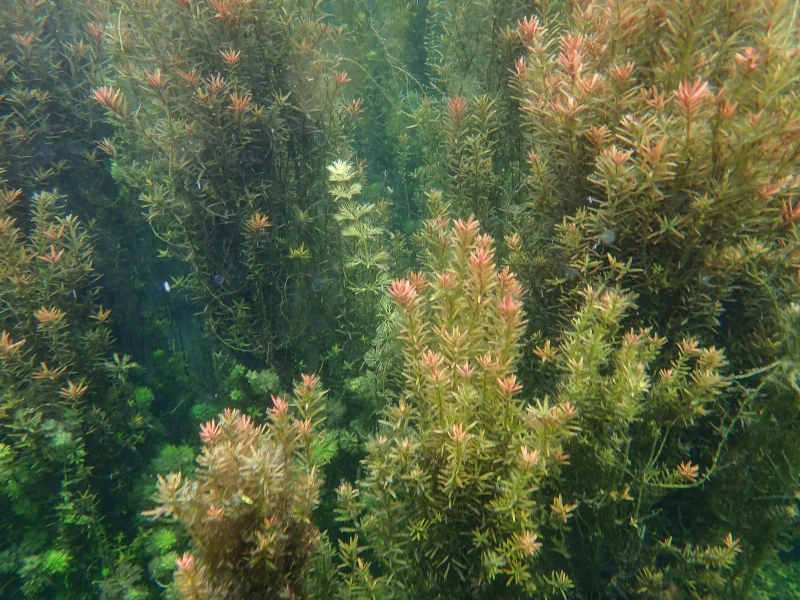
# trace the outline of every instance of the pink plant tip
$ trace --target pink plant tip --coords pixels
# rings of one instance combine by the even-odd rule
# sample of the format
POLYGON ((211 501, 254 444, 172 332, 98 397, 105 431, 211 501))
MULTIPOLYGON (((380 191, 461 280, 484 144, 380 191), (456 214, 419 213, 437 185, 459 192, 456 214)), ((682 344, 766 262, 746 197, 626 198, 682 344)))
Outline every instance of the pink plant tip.
POLYGON ((499 303, 499 310, 502 317, 508 321, 512 320, 519 312, 521 308, 521 303, 508 296, 504 296, 499 303))
POLYGON ((471 377, 475 372, 475 367, 470 365, 468 361, 464 361, 466 362, 462 365, 457 365, 456 369, 460 376, 467 378, 471 377))
POLYGON ((216 421, 212 420, 201 425, 200 430, 200 434, 201 440, 205 443, 213 443, 218 441, 222 431, 219 424, 216 421))
POLYGON ((395 300, 400 307, 407 308, 416 299, 417 293, 410 281, 405 279, 395 279, 389 287, 389 293, 395 300))
POLYGON ((288 411, 289 406, 285 399, 281 397, 272 395, 273 406, 270 410, 273 416, 280 416, 285 415, 288 411))
POLYGON ((189 552, 185 552, 182 556, 176 559, 176 565, 179 572, 182 573, 193 570, 194 566, 194 558, 189 552))
POLYGON ((691 83, 687 80, 685 80, 679 84, 678 90, 673 93, 679 103, 679 107, 681 112, 686 118, 691 120, 702 105, 708 100, 711 95, 708 83, 699 78, 691 83))
POLYGON ((512 374, 504 378, 498 378, 497 381, 498 384, 502 393, 510 397, 522 390, 522 385, 517 382, 516 375, 512 374))
POLYGON ((319 376, 315 374, 301 374, 302 382, 300 388, 300 394, 303 395, 308 393, 312 391, 316 388, 320 381, 319 376))

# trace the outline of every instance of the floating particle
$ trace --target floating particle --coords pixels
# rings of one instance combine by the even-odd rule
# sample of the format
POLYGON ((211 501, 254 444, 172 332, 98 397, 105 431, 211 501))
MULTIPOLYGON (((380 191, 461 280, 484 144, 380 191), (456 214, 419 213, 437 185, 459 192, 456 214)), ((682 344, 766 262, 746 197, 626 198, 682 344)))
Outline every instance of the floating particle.
POLYGON ((607 229, 601 234, 599 239, 602 244, 607 245, 611 245, 615 243, 617 239, 617 233, 615 229, 607 229))
POLYGON ((311 287, 312 291, 316 293, 320 293, 325 292, 329 290, 331 286, 331 281, 327 277, 321 276, 315 276, 311 281, 311 287))

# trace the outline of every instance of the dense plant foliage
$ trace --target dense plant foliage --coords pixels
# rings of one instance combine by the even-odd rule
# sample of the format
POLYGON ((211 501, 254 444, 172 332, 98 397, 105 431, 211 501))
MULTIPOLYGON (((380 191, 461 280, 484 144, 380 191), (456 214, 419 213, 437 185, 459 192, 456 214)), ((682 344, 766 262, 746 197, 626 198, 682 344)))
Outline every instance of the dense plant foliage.
POLYGON ((127 379, 135 365, 129 358, 110 353, 109 312, 96 302, 96 276, 92 264, 92 247, 87 232, 73 215, 63 215, 60 196, 46 191, 25 200, 21 191, 0 183, 0 346, 0 466, 0 493, 3 570, 3 588, 17 578, 24 594, 34 597, 64 585, 86 590, 101 568, 112 561, 109 535, 125 525, 125 505, 115 505, 115 491, 130 485, 132 477, 125 465, 140 465, 138 456, 150 438, 149 397, 138 397, 127 379), (20 228, 11 214, 24 207, 29 229, 20 228), (103 523, 100 514, 114 517, 115 523, 103 523))
MULTIPOLYGON (((385 410, 380 430, 369 442, 364 477, 357 490, 345 484, 338 490, 344 518, 355 521, 354 530, 365 539, 406 597, 498 597, 504 587, 512 593, 536 588, 532 569, 539 549, 538 532, 543 522, 565 522, 572 508, 558 496, 550 504, 534 502, 533 496, 545 474, 556 475, 564 455, 562 445, 573 432, 570 426, 577 413, 569 403, 550 406, 546 401, 526 407, 517 397, 521 389, 514 374, 524 322, 521 304, 522 289, 509 269, 496 270, 491 237, 479 234, 476 220, 456 221, 452 227, 441 217, 429 222, 425 235, 426 271, 392 283, 389 291, 399 307, 405 386, 397 404, 385 410)), ((553 573, 555 581, 568 582, 563 573, 553 573)))
POLYGON ((0 596, 16 599, 295 598, 329 599, 436 598, 791 598, 796 570, 800 448, 799 324, 800 6, 796 0, 473 0, 78 0, 8 0, 0 6, 0 596))
POLYGON ((334 71, 335 61, 327 49, 341 32, 326 24, 317 4, 224 1, 208 4, 154 0, 123 2, 101 17, 115 24, 102 36, 113 67, 108 80, 114 84, 94 88, 94 97, 116 127, 116 135, 102 146, 114 161, 114 173, 119 181, 138 190, 147 218, 163 245, 162 256, 175 256, 191 265, 189 271, 171 281, 172 289, 184 289, 203 303, 206 322, 229 349, 253 356, 245 359, 257 366, 272 360, 276 351, 285 350, 294 358, 312 334, 322 346, 336 316, 336 301, 321 302, 318 280, 333 277, 336 261, 332 233, 334 211, 323 186, 327 154, 336 150, 345 113, 340 90, 350 81, 345 71, 334 71), (309 313, 318 313, 320 322, 307 320, 309 313))
POLYGON ((180 472, 159 477, 155 499, 161 505, 148 513, 154 517, 170 517, 188 528, 193 540, 193 550, 177 560, 175 586, 181 598, 196 600, 257 597, 262 598, 295 598, 303 596, 307 564, 319 534, 311 522, 311 514, 317 502, 319 486, 319 442, 323 392, 316 377, 304 376, 290 401, 274 396, 268 426, 255 426, 249 417, 234 410, 227 410, 216 420, 208 422, 201 427, 203 446, 195 479, 184 480, 180 472))

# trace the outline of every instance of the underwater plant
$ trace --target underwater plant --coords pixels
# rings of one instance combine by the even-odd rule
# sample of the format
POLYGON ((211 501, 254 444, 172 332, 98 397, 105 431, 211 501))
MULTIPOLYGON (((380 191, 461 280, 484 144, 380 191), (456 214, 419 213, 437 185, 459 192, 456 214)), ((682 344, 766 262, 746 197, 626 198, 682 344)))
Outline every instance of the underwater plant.
POLYGON ((555 363, 561 371, 555 401, 572 405, 579 412, 574 424, 580 432, 566 444, 570 466, 564 468, 555 489, 578 501, 570 531, 561 539, 560 556, 553 554, 548 557, 575 577, 576 588, 588 597, 635 594, 658 599, 671 590, 709 598, 732 597, 741 581, 736 580, 741 530, 728 520, 698 516, 703 512, 694 506, 703 497, 714 497, 713 485, 722 471, 731 468, 729 450, 753 405, 751 401, 737 404, 729 399, 736 380, 725 374, 727 363, 723 350, 703 346, 688 337, 678 344, 677 352, 664 352, 668 340, 649 329, 624 329, 622 324, 635 307, 632 296, 614 288, 603 289, 587 286, 581 293, 583 304, 573 317, 558 346, 545 345, 538 350, 542 360, 555 363), (664 356, 676 355, 667 368, 657 369, 664 356))
POLYGON ((424 234, 427 272, 394 281, 388 290, 398 307, 405 384, 398 403, 384 409, 379 430, 368 440, 364 475, 356 487, 344 482, 338 490, 341 518, 357 536, 350 544, 366 543, 389 581, 384 583, 398 597, 495 598, 539 587, 569 589, 569 578, 558 572, 543 576, 535 569, 543 542, 539 536, 544 523, 565 524, 574 507, 560 496, 543 503, 535 495, 546 475, 556 477, 564 460, 563 446, 574 432, 571 425, 577 414, 572 404, 550 404, 545 400, 526 406, 518 397, 521 390, 514 373, 525 322, 521 304, 522 289, 509 269, 497 270, 490 236, 480 234, 477 220, 449 222, 441 216, 430 221, 424 234))
MULTIPOLYGON (((635 299, 636 311, 628 310, 623 328, 650 328, 673 343, 651 366, 642 365, 647 389, 657 390, 665 376, 669 389, 680 389, 674 378, 688 351, 698 362, 706 352, 725 353, 692 377, 693 382, 729 381, 714 397, 693 419, 640 412, 635 427, 618 430, 606 420, 584 425, 581 440, 597 445, 598 457, 575 459, 575 478, 566 477, 562 487, 584 498, 568 550, 586 579, 575 582, 589 598, 640 591, 655 596, 669 591, 718 597, 747 597, 756 570, 782 543, 793 524, 798 464, 796 390, 777 392, 770 375, 786 360, 784 313, 799 296, 795 205, 800 181, 796 89, 800 70, 796 3, 779 1, 731 3, 711 0, 693 3, 620 1, 575 2, 563 22, 552 24, 533 17, 520 19, 517 33, 524 47, 513 67, 513 85, 526 120, 529 200, 511 213, 516 232, 507 237, 508 262, 536 293, 527 300, 534 328, 541 330, 536 363, 521 377, 544 383, 558 370, 563 391, 577 373, 571 365, 549 370, 559 352, 548 340, 565 336, 561 324, 579 316, 586 289, 623 289, 635 299), (679 443, 695 462, 678 461, 695 481, 685 492, 674 491, 657 500, 645 521, 627 512, 612 518, 605 475, 624 469, 644 476, 654 448, 644 442, 656 435, 665 450, 679 443), (728 557, 724 570, 705 580, 708 558, 691 557, 703 547, 728 557), (602 447, 609 441, 631 443, 624 456, 603 457, 602 447), (635 544, 623 532, 611 539, 597 534, 634 516, 625 527, 635 544), (668 573, 681 551, 694 566, 678 575, 668 573), (600 460, 595 484, 578 475, 594 460, 600 460), (661 559, 645 566, 659 537, 666 543, 661 559), (733 538, 739 555, 730 561, 733 538), (718 545, 728 531, 730 546, 718 545)), ((570 358, 580 360, 583 347, 570 358)))
POLYGON ((311 519, 321 484, 318 449, 320 441, 324 392, 317 377, 304 375, 290 399, 274 397, 266 425, 256 426, 249 417, 236 410, 227 410, 214 420, 201 425, 202 453, 197 457, 198 468, 193 478, 184 478, 180 472, 159 477, 155 499, 159 506, 145 513, 154 518, 168 518, 181 524, 192 537, 192 549, 177 559, 174 586, 180 598, 188 600, 213 600, 253 598, 302 598, 305 594, 308 563, 320 536, 311 519))
POLYGON ((186 261, 190 271, 171 280, 171 290, 183 289, 204 307, 205 321, 221 342, 253 369, 273 364, 276 352, 296 360, 315 355, 314 339, 331 337, 336 313, 335 295, 323 302, 311 289, 316 276, 330 269, 337 248, 330 203, 324 187, 328 151, 337 151, 344 114, 346 73, 335 71, 336 61, 328 49, 342 31, 329 26, 317 3, 222 0, 213 2, 123 1, 108 8, 104 19, 115 24, 106 31, 105 46, 113 67, 93 93, 96 106, 103 110, 117 132, 107 145, 114 156, 113 171, 118 181, 138 192, 148 220, 162 244, 161 255, 186 261))
POLYGON ((351 292, 353 298, 347 297, 345 301, 348 305, 340 318, 351 323, 349 329, 362 332, 366 338, 372 338, 376 327, 380 301, 386 286, 390 281, 390 256, 385 219, 390 204, 382 200, 379 204, 359 201, 363 186, 356 180, 356 171, 348 161, 338 160, 328 166, 329 192, 335 199, 338 209, 334 216, 340 227, 342 264, 341 277, 345 288, 351 292))
POLYGON ((56 187, 70 198, 70 202, 87 211, 101 204, 96 198, 107 196, 103 188, 111 181, 95 143, 109 132, 106 124, 91 118, 87 97, 97 73, 103 67, 98 46, 82 27, 88 11, 85 3, 69 0, 53 3, 36 0, 6 0, 0 6, 0 164, 7 168, 4 177, 10 187, 21 190, 25 198, 42 190, 56 187))
POLYGON ((91 238, 76 217, 63 214, 61 196, 45 191, 30 198, 0 182, 0 411, 0 552, 5 557, 0 587, 20 590, 27 597, 36 598, 62 587, 76 591, 91 589, 91 580, 112 557, 111 535, 127 525, 125 495, 153 427, 146 403, 137 402, 128 376, 136 365, 127 357, 110 353, 109 312, 97 303, 97 276, 93 269, 91 238), (18 223, 11 213, 27 215, 18 223))
POLYGON ((532 287, 543 289, 545 309, 561 302, 561 295, 595 282, 619 282, 637 295, 638 316, 666 336, 691 336, 723 347, 736 368, 760 367, 771 359, 770 341, 782 308, 798 291, 794 205, 798 189, 798 102, 793 91, 800 77, 795 2, 747 2, 735 11, 724 1, 693 2, 690 11, 683 2, 582 2, 575 5, 564 29, 550 29, 535 18, 520 20, 517 32, 525 47, 515 64, 513 81, 528 132, 529 203, 515 214, 524 258, 514 263, 532 287))

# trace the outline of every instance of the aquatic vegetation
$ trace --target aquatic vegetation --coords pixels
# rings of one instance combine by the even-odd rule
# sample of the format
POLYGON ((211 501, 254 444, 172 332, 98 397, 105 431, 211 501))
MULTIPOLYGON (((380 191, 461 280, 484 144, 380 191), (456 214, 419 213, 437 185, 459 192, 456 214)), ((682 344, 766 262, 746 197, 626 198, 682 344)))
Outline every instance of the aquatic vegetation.
POLYGON ((88 40, 80 24, 86 20, 86 5, 69 0, 55 4, 22 0, 8 0, 0 5, 0 164, 8 168, 4 176, 12 188, 22 189, 24 197, 56 186, 78 204, 92 203, 92 195, 101 195, 102 185, 110 180, 94 142, 109 134, 105 125, 92 119, 85 109, 88 94, 101 63, 97 45, 88 40))
POLYGON ((707 522, 687 533, 682 527, 697 518, 696 503, 719 476, 719 472, 731 467, 727 459, 737 429, 741 427, 751 404, 729 406, 726 398, 734 381, 725 374, 727 362, 721 349, 703 347, 688 337, 678 344, 676 356, 666 368, 654 368, 663 361, 667 340, 648 329, 624 330, 622 323, 636 307, 631 296, 618 290, 587 287, 580 293, 584 302, 573 318, 558 347, 540 349, 540 357, 558 365, 562 374, 554 400, 574 406, 579 415, 574 424, 581 430, 564 448, 569 452, 569 467, 565 467, 556 489, 579 502, 571 532, 562 539, 562 558, 550 557, 575 577, 577 586, 593 595, 605 595, 604 573, 613 573, 613 587, 625 593, 646 593, 653 597, 675 590, 724 596, 735 588, 736 559, 741 550, 740 530, 727 521, 707 522), (614 536, 597 535, 613 528, 614 536))
POLYGON ((448 598, 758 598, 791 590, 796 561, 800 456, 800 348, 799 8, 794 0, 628 0, 420 2, 257 0, 9 0, 0 5, 0 232, 0 596, 16 599, 295 598, 329 599, 448 598), (290 398, 282 398, 282 383, 312 370, 290 398), (157 478, 156 509, 145 503, 157 478))
MULTIPOLYGON (((546 339, 563 336, 552 314, 574 321, 586 287, 621 286, 635 295, 636 309, 625 322, 636 330, 643 325, 673 342, 692 340, 691 352, 723 352, 728 366, 715 358, 720 373, 694 376, 695 382, 730 381, 731 385, 712 394, 713 402, 695 397, 702 412, 663 423, 657 414, 639 415, 642 426, 616 433, 607 421, 584 427, 585 438, 626 443, 625 463, 616 468, 635 471, 654 456, 650 447, 638 445, 656 434, 664 449, 679 442, 696 458, 692 463, 672 459, 687 482, 698 474, 691 494, 671 493, 656 503, 654 519, 630 521, 632 543, 609 546, 595 534, 632 515, 610 517, 606 486, 585 487, 578 475, 591 460, 576 458, 573 485, 583 489, 581 531, 573 533, 570 554, 582 553, 585 593, 598 597, 617 589, 637 589, 632 579, 636 561, 647 560, 647 539, 675 534, 696 547, 716 546, 729 531, 738 539, 739 555, 713 583, 687 571, 666 576, 671 566, 647 567, 647 572, 661 581, 657 595, 672 587, 682 592, 747 597, 754 572, 778 545, 793 521, 783 500, 798 490, 794 473, 800 457, 796 442, 796 394, 776 393, 767 375, 787 358, 779 342, 785 333, 783 312, 798 295, 797 236, 792 209, 798 186, 797 98, 793 91, 800 75, 795 2, 749 3, 732 12, 726 2, 622 2, 577 3, 560 28, 532 18, 519 21, 517 33, 524 48, 513 69, 513 83, 527 127, 529 202, 513 214, 517 235, 509 236, 509 262, 539 294, 531 294, 529 309, 546 339), (688 532, 680 525, 688 519, 704 524, 688 532), (779 454, 785 459, 779 465, 760 457, 779 454)), ((664 353, 652 366, 672 378, 688 347, 679 346, 664 353)), ((534 380, 553 363, 550 346, 539 345, 540 368, 530 372, 534 380)), ((593 474, 612 468, 619 456, 614 453, 593 474)))
POLYGON ((369 336, 375 325, 376 308, 385 288, 390 281, 390 255, 387 249, 387 232, 385 226, 385 216, 389 208, 388 202, 382 201, 379 205, 360 202, 358 198, 362 190, 361 183, 351 181, 357 176, 351 163, 339 160, 329 166, 330 193, 340 206, 334 217, 339 225, 343 248, 342 253, 344 259, 342 273, 345 287, 353 293, 359 306, 352 307, 358 316, 368 327, 354 327, 369 336))
MULTIPOLYGON (((433 593, 441 597, 498 597, 546 585, 536 567, 542 543, 541 528, 548 522, 556 529, 567 522, 573 507, 558 494, 551 506, 534 497, 546 475, 555 476, 561 469, 563 445, 574 432, 571 425, 577 414, 572 404, 550 404, 545 400, 526 406, 518 397, 521 390, 514 373, 525 322, 521 306, 522 289, 509 269, 496 270, 491 237, 480 234, 476 220, 456 221, 452 226, 441 216, 429 222, 425 232, 426 272, 395 280, 388 290, 398 306, 405 386, 398 402, 383 411, 382 426, 368 442, 364 476, 357 488, 345 483, 338 489, 342 519, 353 523, 352 530, 369 546, 398 597, 416 597, 433 593)), ((569 589, 568 577, 563 579, 563 590, 569 589)))
POLYGON ((299 337, 314 330, 306 316, 313 311, 332 322, 336 302, 324 303, 307 291, 313 274, 324 270, 336 249, 323 182, 328 150, 337 149, 343 86, 347 84, 328 49, 341 32, 327 24, 317 5, 257 0, 250 2, 181 3, 170 0, 135 2, 125 0, 104 16, 114 25, 104 46, 112 65, 103 87, 94 88, 95 103, 114 126, 114 172, 119 182, 139 192, 150 225, 162 243, 164 256, 176 256, 191 267, 173 288, 185 290, 204 307, 206 322, 223 344, 253 366, 273 359, 276 352, 294 354, 299 337), (290 302, 289 295, 298 294, 301 302, 290 302))
POLYGON ((63 214, 59 195, 45 191, 29 199, 0 180, 0 388, 0 447, 4 456, 0 490, 0 502, 7 508, 0 517, 0 551, 5 554, 4 587, 18 577, 25 594, 33 598, 62 585, 84 590, 92 585, 90 579, 105 561, 111 560, 108 535, 117 528, 103 522, 101 514, 122 516, 127 504, 115 495, 130 484, 131 474, 127 471, 148 441, 152 425, 146 405, 135 401, 135 392, 128 382, 129 373, 136 365, 127 358, 110 353, 109 312, 97 303, 96 275, 92 263, 92 245, 87 232, 75 216, 63 214), (18 223, 13 213, 26 215, 18 223))
POLYGON ((707 1, 693 4, 690 12, 682 2, 593 2, 575 7, 564 30, 551 29, 534 18, 519 25, 518 34, 525 47, 514 67, 513 82, 528 131, 529 205, 515 216, 524 247, 526 280, 546 291, 545 309, 552 307, 560 294, 581 288, 585 282, 620 282, 638 295, 638 316, 664 335, 693 336, 724 347, 740 369, 765 364, 771 357, 764 341, 775 330, 778 312, 797 291, 796 234, 790 216, 798 184, 796 100, 793 94, 800 72, 792 2, 752 3, 731 13, 726 2, 707 1))
POLYGON ((315 448, 320 440, 324 392, 316 376, 303 376, 290 400, 274 396, 267 425, 256 426, 249 417, 235 410, 226 410, 218 419, 204 424, 200 433, 203 445, 195 478, 185 480, 180 472, 159 477, 155 499, 159 506, 147 513, 154 518, 168 518, 183 524, 193 539, 192 549, 177 560, 174 585, 180 598, 195 599, 301 597, 305 588, 308 562, 320 535, 310 520, 321 482, 318 470, 319 460, 315 448))

